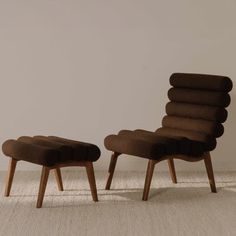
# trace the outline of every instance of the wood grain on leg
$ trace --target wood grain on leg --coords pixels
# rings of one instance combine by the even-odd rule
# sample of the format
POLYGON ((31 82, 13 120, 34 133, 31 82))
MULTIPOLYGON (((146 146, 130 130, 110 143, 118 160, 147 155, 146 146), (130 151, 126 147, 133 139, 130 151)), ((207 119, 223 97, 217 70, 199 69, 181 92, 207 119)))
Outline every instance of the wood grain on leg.
POLYGON ((90 187, 93 200, 93 201, 97 202, 98 200, 97 192, 96 183, 95 179, 93 166, 92 162, 87 162, 86 165, 86 170, 89 182, 90 187))
POLYGON ((9 162, 8 173, 7 171, 6 181, 5 194, 4 194, 7 198, 10 194, 10 192, 13 180, 14 175, 17 162, 17 160, 16 160, 12 158, 11 158, 9 162))
POLYGON ((41 174, 41 178, 40 183, 38 195, 37 206, 37 208, 41 208, 42 206, 44 196, 47 183, 50 170, 50 168, 43 166, 41 174))
POLYGON ((61 172, 60 168, 56 168, 55 170, 54 168, 54 172, 55 176, 59 191, 63 191, 64 190, 63 185, 62 179, 61 172))
POLYGON ((144 184, 143 196, 142 200, 145 201, 149 200, 148 199, 150 187, 153 175, 154 169, 156 162, 152 160, 149 160, 147 169, 146 173, 145 186, 144 184))
POLYGON ((213 170, 211 159, 210 153, 207 153, 204 159, 205 164, 208 177, 211 189, 212 192, 215 193, 217 192, 215 182, 213 170))
POLYGON ((118 153, 113 153, 111 157, 109 168, 107 181, 105 189, 108 190, 110 190, 110 188, 112 181, 116 165, 117 161, 117 159, 119 155, 118 153))
POLYGON ((172 159, 168 159, 168 164, 171 177, 172 181, 172 182, 176 184, 177 182, 176 172, 175 169, 174 160, 172 159))

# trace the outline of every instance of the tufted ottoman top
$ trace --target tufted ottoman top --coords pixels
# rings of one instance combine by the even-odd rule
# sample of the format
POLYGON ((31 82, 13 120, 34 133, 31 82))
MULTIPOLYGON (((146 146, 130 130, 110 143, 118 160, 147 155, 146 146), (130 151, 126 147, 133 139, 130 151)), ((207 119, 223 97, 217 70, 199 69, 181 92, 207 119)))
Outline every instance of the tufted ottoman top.
POLYGON ((49 167, 62 163, 77 161, 86 161, 93 162, 98 160, 100 156, 100 149, 96 145, 88 143, 76 141, 58 137, 52 136, 37 136, 31 137, 27 136, 23 136, 15 140, 11 139, 4 142, 2 146, 3 153, 7 156, 17 160, 22 160, 49 167))

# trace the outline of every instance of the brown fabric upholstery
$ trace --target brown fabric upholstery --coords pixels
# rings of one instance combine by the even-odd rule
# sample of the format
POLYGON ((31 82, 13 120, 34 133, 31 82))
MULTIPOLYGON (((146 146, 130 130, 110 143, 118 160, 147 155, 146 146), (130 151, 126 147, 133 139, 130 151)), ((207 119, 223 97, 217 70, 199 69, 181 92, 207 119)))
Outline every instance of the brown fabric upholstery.
POLYGON ((177 152, 179 144, 180 138, 179 140, 163 137, 153 132, 149 132, 144 130, 137 130, 133 131, 127 130, 121 130, 118 135, 122 136, 126 136, 128 138, 132 138, 136 140, 140 140, 147 141, 152 143, 156 143, 164 145, 165 149, 165 153, 177 152), (168 148, 165 147, 169 146, 168 147, 168 148))
POLYGON ((73 159, 79 161, 82 159, 85 161, 97 161, 101 154, 100 149, 95 145, 94 144, 77 141, 67 139, 54 136, 49 136, 48 138, 54 142, 57 142, 66 145, 68 145, 73 148, 74 152, 73 159))
POLYGON ((233 85, 231 79, 225 76, 210 75, 183 73, 175 73, 171 75, 170 79, 170 83, 173 87, 180 88, 187 88, 204 90, 208 90, 219 91, 228 92, 232 90, 233 85))
POLYGON ((204 105, 218 106, 223 107, 227 107, 230 103, 230 97, 227 93, 215 91, 199 90, 190 89, 182 88, 171 88, 168 92, 168 96, 170 100, 170 101, 186 103, 204 105))
POLYGON ((198 156, 203 154, 204 150, 204 144, 196 141, 194 142, 186 138, 176 136, 172 136, 166 137, 156 134, 158 133, 142 130, 137 130, 133 131, 127 130, 121 130, 118 135, 110 135, 106 137, 104 142, 105 146, 108 150, 114 151, 118 153, 121 153, 133 155, 145 158, 154 159, 160 159, 162 156, 175 154, 182 153, 182 154, 198 156))
POLYGON ((166 155, 170 155, 180 153, 188 155, 192 154, 193 155, 201 155, 203 152, 203 144, 200 142, 192 142, 192 141, 188 139, 183 137, 173 136, 173 135, 168 137, 162 136, 154 132, 152 132, 144 130, 137 130, 133 131, 123 130, 119 132, 119 135, 126 135, 126 137, 128 137, 136 139, 140 139, 144 141, 146 140, 150 141, 154 143, 159 143, 164 145, 166 150, 166 155), (197 143, 196 145, 194 144, 197 143))
POLYGON ((187 130, 177 129, 164 127, 156 130, 156 133, 160 135, 162 135, 166 137, 173 137, 171 136, 185 137, 193 141, 199 142, 203 143, 205 152, 206 151, 211 151, 215 149, 216 145, 216 139, 213 137, 203 133, 191 131, 192 130, 187 130))
POLYGON ((15 140, 7 140, 2 146, 3 153, 7 156, 19 160, 23 160, 37 164, 47 166, 52 166, 60 163, 74 161, 89 161, 93 162, 97 160, 100 156, 100 150, 96 145, 65 139, 53 136, 37 136, 33 137, 23 136, 15 140))
POLYGON ((175 73, 170 78, 170 83, 173 87, 168 92, 168 96, 170 101, 166 106, 166 110, 167 116, 163 117, 162 126, 164 127, 158 129, 155 133, 142 130, 137 130, 133 131, 123 130, 116 135, 111 135, 105 138, 105 147, 109 150, 119 153, 123 153, 151 159, 162 159, 164 155, 175 154, 185 154, 191 156, 198 156, 203 154, 204 152, 214 150, 216 146, 216 137, 220 137, 224 133, 224 128, 221 123, 225 122, 228 114, 225 108, 230 104, 230 97, 228 93, 232 88, 232 82, 229 78, 224 76, 204 75, 197 74, 175 73))
POLYGON ((200 105, 184 103, 174 102, 168 102, 166 106, 166 111, 167 115, 174 116, 179 116, 189 118, 203 119, 206 120, 221 122, 222 123, 226 121, 228 113, 226 109, 221 107, 217 107, 205 105, 200 105))
POLYGON ((157 158, 167 154, 166 152, 165 145, 160 143, 156 143, 146 140, 145 141, 141 139, 132 138, 124 136, 118 135, 110 135, 105 138, 105 145, 108 150, 114 151, 118 153, 123 153, 131 155, 133 155, 146 158, 157 158))
POLYGON ((15 140, 8 140, 2 144, 2 150, 5 155, 10 157, 14 159, 27 161, 33 163, 46 166, 51 166, 60 161, 59 158, 59 151, 58 151, 54 149, 43 146, 32 144, 27 143, 15 140))
POLYGON ((165 116, 162 121, 162 126, 165 127, 180 129, 184 130, 188 130, 202 133, 206 133, 207 135, 211 135, 215 137, 219 137, 223 134, 224 130, 224 129, 223 125, 219 123, 201 119, 195 119, 182 117, 174 116, 165 116))
POLYGON ((63 145, 59 143, 53 142, 47 139, 48 138, 44 139, 39 137, 35 137, 23 136, 19 138, 18 137, 18 141, 24 142, 25 143, 39 145, 45 147, 52 148, 50 149, 58 150, 58 160, 59 162, 63 162, 67 161, 68 157, 72 156, 73 154, 73 149, 69 146, 63 145))
POLYGON ((169 90, 168 96, 171 102, 167 104, 166 109, 167 116, 163 117, 162 124, 163 128, 157 130, 157 134, 167 135, 174 134, 178 136, 190 138, 188 139, 199 141, 204 143, 206 152, 212 150, 216 147, 216 142, 215 138, 220 137, 224 132, 224 128, 222 124, 227 118, 227 112, 225 109, 230 103, 230 97, 228 93, 232 88, 232 82, 228 77, 222 76, 176 73, 171 76, 170 82, 174 87, 169 90))

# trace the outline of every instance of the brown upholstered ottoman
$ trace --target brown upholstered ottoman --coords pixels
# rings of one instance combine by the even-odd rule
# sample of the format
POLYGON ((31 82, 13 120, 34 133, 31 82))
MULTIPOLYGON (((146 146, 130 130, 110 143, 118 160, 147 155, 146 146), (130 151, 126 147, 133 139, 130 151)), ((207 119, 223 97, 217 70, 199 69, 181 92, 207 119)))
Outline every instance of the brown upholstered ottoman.
POLYGON ((98 201, 96 185, 93 167, 93 163, 99 159, 101 153, 99 149, 96 145, 62 138, 53 136, 35 136, 33 137, 23 136, 15 140, 8 140, 2 144, 3 153, 10 158, 9 168, 6 183, 5 196, 9 196, 17 161, 21 160, 44 166, 42 168, 41 179, 39 189, 37 204, 37 208, 41 208, 49 174, 50 170, 54 170, 57 183, 60 191, 63 191, 63 186, 60 168, 62 167, 75 166, 81 166, 86 167, 87 174, 93 199, 94 201, 98 201))

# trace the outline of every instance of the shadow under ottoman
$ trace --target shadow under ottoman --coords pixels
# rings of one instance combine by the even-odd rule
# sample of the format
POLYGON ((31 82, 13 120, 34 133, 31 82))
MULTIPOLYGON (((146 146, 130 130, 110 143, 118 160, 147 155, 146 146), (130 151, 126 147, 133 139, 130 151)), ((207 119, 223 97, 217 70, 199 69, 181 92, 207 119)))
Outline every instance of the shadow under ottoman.
POLYGON ((94 201, 98 201, 95 177, 94 174, 93 163, 99 159, 101 153, 99 148, 93 144, 76 141, 53 136, 35 136, 33 137, 23 136, 15 140, 8 140, 2 144, 3 153, 10 158, 9 168, 6 180, 5 196, 9 197, 17 161, 21 160, 44 166, 42 170, 37 203, 37 208, 41 208, 42 206, 45 190, 50 170, 54 170, 55 175, 59 190, 63 192, 63 186, 60 168, 62 167, 77 166, 81 166, 86 168, 88 178, 92 195, 94 201))

